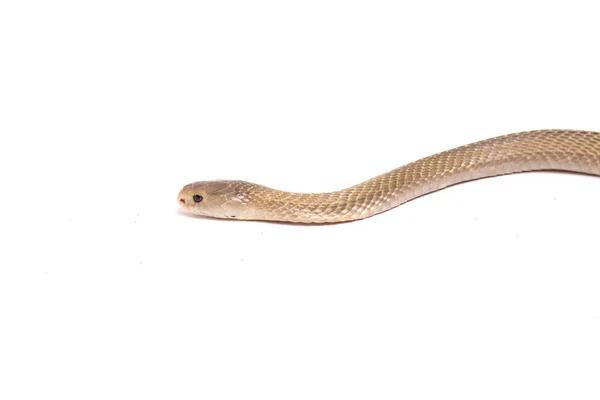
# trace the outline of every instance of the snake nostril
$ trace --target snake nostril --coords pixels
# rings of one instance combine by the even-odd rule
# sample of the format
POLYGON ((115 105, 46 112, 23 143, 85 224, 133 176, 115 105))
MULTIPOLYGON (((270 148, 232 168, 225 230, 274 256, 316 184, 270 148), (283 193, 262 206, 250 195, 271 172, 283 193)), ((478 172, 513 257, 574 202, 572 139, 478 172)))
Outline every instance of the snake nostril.
POLYGON ((185 204, 186 204, 186 200, 184 198, 180 198, 179 201, 180 203, 185 204))

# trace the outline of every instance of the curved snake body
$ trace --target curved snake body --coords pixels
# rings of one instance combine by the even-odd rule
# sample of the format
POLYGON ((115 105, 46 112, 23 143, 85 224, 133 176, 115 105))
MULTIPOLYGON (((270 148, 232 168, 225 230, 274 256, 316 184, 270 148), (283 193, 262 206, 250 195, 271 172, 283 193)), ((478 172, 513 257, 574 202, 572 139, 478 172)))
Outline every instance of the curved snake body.
POLYGON ((565 130, 539 130, 518 133, 492 138, 446 151, 421 159, 345 189, 324 193, 298 193, 281 191, 243 181, 208 181, 196 182, 185 186, 178 195, 179 204, 191 213, 212 217, 236 219, 280 221, 304 223, 326 223, 350 221, 366 218, 388 210, 417 197, 458 183, 481 178, 520 172, 546 170, 558 170, 600 175, 600 132, 565 130))

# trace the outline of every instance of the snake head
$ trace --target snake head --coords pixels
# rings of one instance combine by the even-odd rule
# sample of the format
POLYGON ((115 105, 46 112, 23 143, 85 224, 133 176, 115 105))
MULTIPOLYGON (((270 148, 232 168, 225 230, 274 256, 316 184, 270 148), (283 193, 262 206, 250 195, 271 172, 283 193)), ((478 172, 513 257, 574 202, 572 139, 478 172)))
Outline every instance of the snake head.
POLYGON ((187 185, 182 188, 178 195, 178 203, 187 211, 194 214, 216 218, 242 218, 247 205, 247 197, 243 191, 247 183, 242 181, 214 180, 216 181, 201 181, 192 183, 187 185))

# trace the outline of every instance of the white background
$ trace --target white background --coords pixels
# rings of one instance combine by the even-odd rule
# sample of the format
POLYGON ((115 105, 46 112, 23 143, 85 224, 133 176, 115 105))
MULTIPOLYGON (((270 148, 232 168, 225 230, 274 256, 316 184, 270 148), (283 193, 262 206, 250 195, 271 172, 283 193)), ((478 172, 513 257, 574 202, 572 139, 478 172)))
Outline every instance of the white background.
POLYGON ((598 399, 600 395, 600 264, 598 257, 600 178, 572 174, 534 173, 482 180, 449 188, 364 221, 330 226, 302 226, 193 218, 179 212, 175 195, 186 182, 210 179, 242 179, 296 192, 340 189, 435 152, 494 136, 529 129, 558 128, 600 130, 600 73, 598 15, 594 2, 512 1, 495 2, 217 1, 119 1, 91 2, 65 1, 6 1, 0 7, 0 114, 2 190, 0 214, 0 399, 549 399, 598 399))

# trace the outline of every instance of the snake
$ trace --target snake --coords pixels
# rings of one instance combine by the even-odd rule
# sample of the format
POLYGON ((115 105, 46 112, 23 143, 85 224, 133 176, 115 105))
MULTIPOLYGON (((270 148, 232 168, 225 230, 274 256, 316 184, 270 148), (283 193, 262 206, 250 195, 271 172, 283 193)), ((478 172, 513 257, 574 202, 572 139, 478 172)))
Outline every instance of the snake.
POLYGON ((178 194, 177 201, 188 213, 213 218, 274 221, 292 223, 335 223, 359 220, 382 213, 420 196, 460 183, 488 177, 524 172, 550 170, 566 171, 592 175, 600 175, 600 132, 577 130, 545 129, 508 134, 480 141, 435 154, 418 160, 350 187, 335 191, 319 193, 301 193, 277 190, 261 185, 239 180, 213 180, 196 182, 185 185, 178 194))

